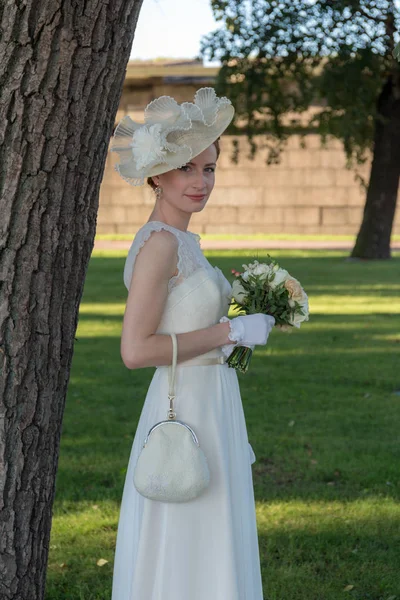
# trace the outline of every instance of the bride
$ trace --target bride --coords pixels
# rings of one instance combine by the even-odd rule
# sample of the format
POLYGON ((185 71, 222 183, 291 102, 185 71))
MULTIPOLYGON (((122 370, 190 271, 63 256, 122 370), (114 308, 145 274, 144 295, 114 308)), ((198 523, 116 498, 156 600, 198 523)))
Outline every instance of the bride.
POLYGON ((144 402, 129 457, 119 517, 112 587, 112 600, 263 600, 262 584, 251 464, 257 459, 248 440, 244 413, 236 371, 228 366, 226 359, 236 344, 249 346, 264 345, 275 322, 273 317, 257 314, 227 318, 232 288, 220 269, 211 265, 202 252, 199 235, 188 229, 192 215, 205 209, 214 186, 216 167, 220 151, 219 138, 233 118, 234 108, 226 97, 218 98, 212 88, 201 88, 195 94, 194 103, 186 102, 179 104, 170 96, 162 96, 149 103, 144 112, 144 124, 135 123, 127 115, 118 125, 114 134, 112 150, 119 153, 118 173, 131 185, 142 185, 146 180, 156 193, 155 204, 147 222, 136 233, 126 260, 123 277, 128 292, 121 338, 121 357, 128 370, 152 366, 155 370, 144 400, 132 388, 132 402, 144 402), (173 349, 170 333, 175 333, 178 347, 174 408, 179 418, 194 428, 209 465, 210 484, 199 496, 187 502, 160 502, 140 495, 133 482, 134 469, 148 431, 155 423, 167 418, 168 375, 173 349))

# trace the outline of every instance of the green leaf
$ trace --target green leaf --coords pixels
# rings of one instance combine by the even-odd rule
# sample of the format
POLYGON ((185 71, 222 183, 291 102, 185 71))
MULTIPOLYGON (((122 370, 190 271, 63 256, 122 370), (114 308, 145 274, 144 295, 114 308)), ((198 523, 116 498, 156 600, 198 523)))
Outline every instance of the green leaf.
POLYGON ((393 52, 393 57, 399 61, 400 63, 400 41, 396 46, 393 52))

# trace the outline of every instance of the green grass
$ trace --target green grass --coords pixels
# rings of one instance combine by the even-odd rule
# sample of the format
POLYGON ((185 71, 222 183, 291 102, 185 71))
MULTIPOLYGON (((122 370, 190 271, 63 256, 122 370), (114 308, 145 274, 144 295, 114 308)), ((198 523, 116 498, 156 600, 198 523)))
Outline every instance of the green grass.
MULTIPOLYGON (((400 600, 400 513, 399 502, 400 418, 400 252, 391 261, 355 262, 345 261, 346 251, 280 251, 272 253, 304 286, 310 297, 310 321, 289 334, 273 331, 266 346, 255 349, 249 373, 239 376, 249 438, 258 460, 252 466, 265 600, 400 600)), ((120 500, 131 446, 142 405, 155 368, 128 371, 122 363, 118 349, 126 292, 121 279, 126 252, 95 251, 90 262, 82 303, 62 433, 47 580, 46 600, 110 600, 112 572, 120 500), (98 567, 98 559, 109 561, 98 567)), ((239 268, 253 256, 253 251, 213 251, 204 252, 212 264, 218 265, 232 281, 231 268, 239 268)), ((260 262, 266 253, 258 251, 260 262)))
MULTIPOLYGON (((276 240, 303 241, 350 241, 355 242, 356 238, 355 235, 301 234, 291 234, 287 233, 283 234, 268 234, 264 233, 250 234, 213 234, 201 233, 202 239, 209 240, 267 240, 271 241, 276 240)), ((119 234, 115 233, 105 234, 96 234, 96 240, 132 240, 135 234, 135 231, 130 234, 119 234)), ((392 242, 400 241, 400 235, 394 233, 391 237, 392 242)))

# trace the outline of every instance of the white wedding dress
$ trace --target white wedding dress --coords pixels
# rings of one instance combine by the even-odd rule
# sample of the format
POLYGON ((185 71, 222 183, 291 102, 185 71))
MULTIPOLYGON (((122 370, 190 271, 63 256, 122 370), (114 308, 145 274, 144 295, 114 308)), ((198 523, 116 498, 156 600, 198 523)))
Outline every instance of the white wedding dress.
MULTIPOLYGON (((147 499, 139 494, 133 484, 133 471, 147 433, 156 422, 167 419, 168 401, 168 366, 156 367, 146 395, 131 449, 120 510, 113 574, 112 600, 263 600, 259 551, 251 465, 256 459, 248 438, 237 373, 226 364, 180 366, 178 338, 178 362, 176 370, 174 407, 177 417, 192 426, 208 461, 210 472, 210 484, 203 494, 186 503, 164 503, 147 499)), ((218 267, 212 267, 201 251, 199 234, 183 231, 159 221, 150 221, 140 228, 133 241, 125 263, 124 282, 128 290, 136 255, 153 231, 165 229, 175 234, 179 242, 178 259, 178 273, 169 282, 169 294, 157 333, 181 333, 208 327, 217 323, 223 315, 227 315, 232 287, 218 267)), ((220 347, 201 356, 224 356, 220 347)), ((132 401, 143 402, 132 390, 132 401)))

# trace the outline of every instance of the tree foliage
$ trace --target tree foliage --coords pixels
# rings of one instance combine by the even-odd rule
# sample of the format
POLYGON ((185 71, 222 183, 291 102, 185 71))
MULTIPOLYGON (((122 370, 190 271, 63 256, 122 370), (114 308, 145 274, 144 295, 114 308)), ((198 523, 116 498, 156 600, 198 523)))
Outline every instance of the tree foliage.
POLYGON ((217 93, 227 95, 235 103, 237 120, 228 131, 233 134, 247 133, 253 156, 258 146, 253 139, 254 135, 263 134, 264 143, 269 149, 269 162, 276 162, 288 136, 294 133, 304 134, 312 132, 320 134, 324 143, 330 135, 342 140, 349 167, 364 162, 373 146, 375 120, 378 118, 377 99, 388 79, 392 79, 398 94, 400 94, 400 66, 393 54, 398 37, 396 30, 400 24, 400 11, 396 3, 388 0, 212 0, 212 7, 216 20, 224 22, 225 26, 205 36, 201 44, 200 54, 212 60, 219 59, 222 64, 215 86, 217 93), (318 108, 310 114, 305 112, 313 106, 318 108))

